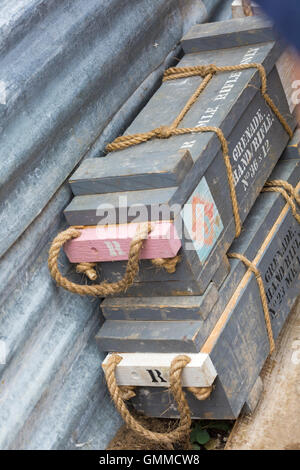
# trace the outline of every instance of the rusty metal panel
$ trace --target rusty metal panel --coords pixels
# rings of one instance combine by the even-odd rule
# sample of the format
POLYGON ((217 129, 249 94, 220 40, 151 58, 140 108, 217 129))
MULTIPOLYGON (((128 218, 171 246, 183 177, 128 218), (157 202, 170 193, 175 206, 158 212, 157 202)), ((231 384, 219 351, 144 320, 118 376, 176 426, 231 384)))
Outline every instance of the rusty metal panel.
MULTIPOLYGON (((47 270, 47 253, 50 242, 56 232, 64 227, 62 211, 70 199, 70 191, 66 181, 83 158, 101 156, 105 142, 111 140, 127 126, 157 87, 163 71, 180 51, 176 44, 193 23, 207 21, 221 0, 88 0, 19 0, 15 2, 4 0, 0 7, 0 126, 1 133, 0 192, 0 287, 0 449, 35 449, 104 448, 120 424, 120 419, 108 396, 100 367, 103 357, 96 348, 93 338, 101 323, 98 300, 73 295, 55 287, 47 270)), ((68 263, 63 261, 65 272, 70 270, 68 263)))

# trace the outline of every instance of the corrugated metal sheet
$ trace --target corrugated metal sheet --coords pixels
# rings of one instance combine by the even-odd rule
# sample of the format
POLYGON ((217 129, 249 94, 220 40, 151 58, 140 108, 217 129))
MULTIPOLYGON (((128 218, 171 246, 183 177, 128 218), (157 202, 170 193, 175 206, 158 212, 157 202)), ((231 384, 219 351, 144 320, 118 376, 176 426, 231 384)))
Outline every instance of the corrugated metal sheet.
POLYGON ((74 295, 56 287, 50 278, 47 267, 47 251, 54 234, 65 226, 61 212, 71 198, 66 180, 82 158, 101 155, 105 142, 112 140, 130 121, 153 92, 164 68, 171 63, 178 50, 175 46, 192 23, 206 21, 217 6, 226 2, 218 0, 88 0, 20 0, 16 2, 5 0, 0 5, 0 101, 1 147, 0 177, 1 183, 0 290, 1 294, 0 327, 0 347, 6 348, 6 359, 0 367, 0 449, 37 449, 76 448, 77 443, 88 442, 82 448, 104 449, 121 422, 107 394, 100 368, 102 357, 94 344, 94 335, 100 324, 99 301, 74 295))

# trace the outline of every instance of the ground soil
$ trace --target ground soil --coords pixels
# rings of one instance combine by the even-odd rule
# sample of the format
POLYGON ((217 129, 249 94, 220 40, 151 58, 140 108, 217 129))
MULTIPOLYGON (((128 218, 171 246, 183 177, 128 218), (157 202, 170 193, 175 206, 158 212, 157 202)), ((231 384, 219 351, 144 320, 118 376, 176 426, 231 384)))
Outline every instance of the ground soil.
MULTIPOLYGON (((157 444, 152 443, 135 433, 124 424, 118 431, 107 447, 107 450, 164 450, 167 448, 162 445, 158 447, 157 444)), ((175 420, 154 418, 148 418, 144 416, 133 413, 138 420, 144 426, 153 431, 160 432, 160 433, 169 431, 175 427, 177 423, 175 420)), ((204 445, 196 445, 197 449, 202 450, 223 450, 227 441, 229 431, 224 431, 209 429, 209 433, 211 437, 210 441, 204 445)), ((184 442, 179 442, 174 445, 174 450, 182 450, 193 449, 193 445, 191 442, 183 441, 184 442)), ((203 422, 197 420, 193 422, 192 429, 198 422, 198 424, 203 422)), ((229 426, 232 428, 234 422, 230 422, 229 426)))

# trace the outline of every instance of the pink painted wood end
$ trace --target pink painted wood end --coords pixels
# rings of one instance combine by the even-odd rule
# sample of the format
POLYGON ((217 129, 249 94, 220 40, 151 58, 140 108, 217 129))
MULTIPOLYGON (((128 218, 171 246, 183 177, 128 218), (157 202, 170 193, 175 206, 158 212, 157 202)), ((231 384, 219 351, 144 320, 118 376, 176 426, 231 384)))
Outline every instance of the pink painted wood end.
MULTIPOLYGON (((64 250, 70 262, 74 263, 87 262, 105 262, 127 260, 131 241, 135 234, 139 223, 130 223, 117 225, 87 227, 81 230, 81 235, 77 238, 69 241, 64 245, 64 250)), ((152 222, 152 230, 149 235, 143 246, 140 257, 142 259, 169 258, 174 257, 178 252, 181 246, 181 241, 172 222, 166 221, 160 222, 152 222)))

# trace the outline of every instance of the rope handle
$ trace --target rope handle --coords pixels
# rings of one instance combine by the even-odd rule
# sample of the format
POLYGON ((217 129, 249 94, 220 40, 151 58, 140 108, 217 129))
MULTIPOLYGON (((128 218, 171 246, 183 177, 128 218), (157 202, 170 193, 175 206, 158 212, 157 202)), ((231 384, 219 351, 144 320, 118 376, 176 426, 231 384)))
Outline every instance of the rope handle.
MULTIPOLYGON (((179 355, 175 357, 171 363, 169 372, 170 390, 176 402, 180 416, 179 424, 176 428, 168 432, 164 433, 155 432, 147 429, 132 416, 125 403, 125 400, 132 397, 134 393, 131 387, 119 387, 116 380, 115 372, 118 365, 122 360, 122 357, 114 353, 103 368, 105 375, 108 389, 117 409, 128 427, 148 440, 153 441, 159 444, 164 443, 169 449, 173 449, 173 443, 184 438, 188 440, 191 423, 191 412, 184 392, 182 388, 181 378, 183 369, 191 360, 187 355, 179 355)), ((187 389, 194 394, 200 400, 204 400, 210 396, 213 387, 201 388, 191 387, 187 389)))
POLYGON ((117 409, 128 427, 145 438, 152 441, 165 444, 169 449, 173 449, 173 443, 188 435, 191 424, 191 419, 190 410, 184 393, 181 384, 181 376, 183 368, 190 362, 189 356, 177 356, 172 362, 170 368, 170 390, 177 404, 180 415, 179 423, 176 429, 166 433, 161 433, 148 430, 135 419, 130 412, 125 404, 122 392, 117 384, 115 373, 117 365, 121 362, 122 358, 114 353, 111 357, 105 367, 104 371, 108 389, 117 409))
POLYGON ((67 278, 62 275, 58 267, 58 259, 60 250, 67 241, 79 237, 81 234, 80 228, 84 228, 81 226, 75 227, 71 227, 66 230, 59 233, 53 240, 49 251, 48 262, 48 266, 52 277, 58 285, 69 291, 80 295, 105 296, 122 292, 127 290, 132 285, 139 270, 139 256, 143 243, 151 229, 151 224, 147 222, 148 223, 140 224, 131 242, 128 260, 124 277, 119 281, 111 283, 104 281, 99 284, 89 285, 81 285, 68 280, 67 278))
MULTIPOLYGON (((120 281, 111 283, 104 281, 99 284, 87 285, 81 285, 70 281, 62 275, 58 267, 58 259, 60 250, 66 242, 81 235, 80 229, 85 227, 81 226, 70 227, 66 230, 59 233, 54 239, 49 250, 48 265, 51 275, 58 285, 69 291, 80 295, 105 296, 114 294, 126 291, 133 283, 139 271, 139 257, 144 241, 151 230, 151 224, 147 222, 138 226, 136 233, 131 242, 129 251, 128 260, 124 276, 120 281)), ((155 267, 164 269, 170 274, 176 272, 176 267, 181 259, 180 255, 177 255, 172 258, 159 258, 150 260, 155 267)), ((76 272, 84 274, 93 281, 98 277, 95 268, 98 263, 82 262, 76 265, 76 272)))

